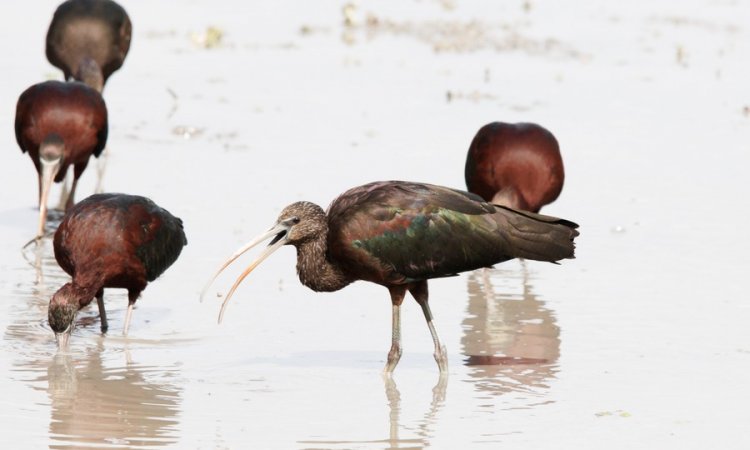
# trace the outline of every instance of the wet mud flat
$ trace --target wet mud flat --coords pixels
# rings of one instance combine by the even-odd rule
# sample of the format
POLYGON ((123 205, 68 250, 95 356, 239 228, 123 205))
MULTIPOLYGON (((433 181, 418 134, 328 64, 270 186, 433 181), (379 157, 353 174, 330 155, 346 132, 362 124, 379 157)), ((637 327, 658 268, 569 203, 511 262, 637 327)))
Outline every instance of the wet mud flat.
MULTIPOLYGON (((43 58, 43 37, 56 1, 37 1, 21 21, 18 4, 0 6, 0 42, 8 58, 2 62, 0 163, 6 189, 0 190, 1 265, 0 342, 0 440, 19 448, 60 447, 137 448, 425 448, 569 447, 744 448, 749 445, 744 412, 750 396, 740 375, 750 370, 749 307, 744 283, 750 242, 741 232, 750 216, 744 170, 750 162, 748 104, 748 4, 728 1, 643 3, 583 2, 574 6, 547 1, 498 4, 457 1, 278 3, 271 6, 232 1, 123 3, 135 23, 131 54, 105 90, 111 125, 103 189, 149 196, 184 220, 189 243, 179 260, 138 301, 128 339, 120 335, 127 303, 125 292, 107 290, 110 332, 101 336, 96 307, 81 311, 68 353, 58 354, 45 318, 50 295, 69 279, 55 263, 49 241, 36 253, 19 249, 34 233, 36 184, 32 163, 17 148, 12 131, 15 99, 30 83, 61 76, 43 58), (198 292, 222 258, 253 235, 269 227, 284 204, 306 199, 324 206, 345 189, 374 180, 403 179, 462 187, 465 152, 476 129, 491 120, 541 122, 560 140, 567 180, 560 199, 542 211, 580 223, 577 259, 560 265, 512 262, 431 283, 431 308, 449 354, 449 376, 441 380, 432 357, 432 343, 417 303, 405 302, 402 319, 404 354, 392 380, 380 378, 390 339, 390 306, 384 288, 360 282, 334 294, 315 294, 298 284, 293 250, 280 250, 239 289, 221 326, 216 325, 220 297, 198 302, 198 292)), ((98 178, 93 162, 79 183, 79 199, 93 192, 98 178)), ((236 272, 218 279, 216 291, 226 291, 236 272)))

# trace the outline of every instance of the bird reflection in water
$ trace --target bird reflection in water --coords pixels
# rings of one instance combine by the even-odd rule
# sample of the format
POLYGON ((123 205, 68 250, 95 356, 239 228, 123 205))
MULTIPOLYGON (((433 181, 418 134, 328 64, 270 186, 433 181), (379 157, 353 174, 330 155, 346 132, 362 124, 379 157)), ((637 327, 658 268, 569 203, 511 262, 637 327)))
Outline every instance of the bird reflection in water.
MULTIPOLYGON (((52 240, 33 240, 28 243, 37 243, 34 246, 28 245, 22 248, 21 252, 24 259, 30 266, 34 268, 34 282, 31 287, 35 295, 40 298, 44 297, 45 305, 49 300, 49 296, 55 291, 48 288, 52 288, 45 283, 45 273, 52 274, 52 278, 63 280, 68 277, 60 269, 53 255, 52 240)), ((48 226, 54 214, 60 216, 54 222, 54 229, 58 228, 62 215, 60 212, 50 210, 48 214, 48 226)))
POLYGON ((469 376, 476 381, 477 390, 496 394, 521 393, 541 394, 549 388, 548 382, 554 378, 558 369, 557 361, 560 353, 560 331, 553 314, 533 292, 525 263, 520 271, 511 269, 484 269, 473 272, 468 278, 469 305, 466 317, 463 322, 464 334, 461 340, 463 351, 466 356, 465 365, 469 366, 469 376), (519 280, 522 288, 519 294, 519 280))
POLYGON ((43 374, 38 381, 48 381, 48 394, 51 402, 50 437, 53 442, 49 448, 66 447, 72 444, 93 447, 125 446, 129 448, 166 446, 175 443, 178 439, 177 431, 180 396, 180 390, 168 381, 162 382, 152 382, 153 378, 173 377, 175 373, 161 367, 151 367, 134 364, 128 360, 124 366, 109 368, 102 359, 104 340, 100 338, 98 348, 91 349, 82 361, 67 353, 57 353, 47 367, 46 378, 43 374))
MULTIPOLYGON (((382 376, 388 407, 388 416, 389 432, 387 438, 372 440, 332 440, 328 439, 320 440, 304 440, 296 442, 304 448, 309 450, 318 449, 322 450, 359 448, 382 448, 387 450, 396 449, 420 449, 430 447, 439 413, 444 408, 448 379, 448 375, 444 373, 439 376, 437 382, 432 389, 432 399, 425 413, 415 421, 410 420, 406 421, 402 418, 402 396, 393 377, 386 374, 382 376), (401 437, 402 430, 407 433, 408 437, 401 437)), ((421 392, 411 390, 409 394, 420 394, 421 392)))
POLYGON ((434 433, 433 429, 437 421, 437 416, 439 412, 443 407, 445 403, 446 393, 448 378, 447 374, 443 373, 439 377, 437 384, 432 388, 432 400, 429 407, 422 420, 418 422, 415 432, 418 437, 414 438, 404 439, 399 438, 399 431, 403 426, 400 419, 401 407, 401 394, 395 382, 392 377, 384 376, 385 393, 388 400, 390 430, 387 450, 388 449, 423 448, 429 446, 429 442, 434 433))

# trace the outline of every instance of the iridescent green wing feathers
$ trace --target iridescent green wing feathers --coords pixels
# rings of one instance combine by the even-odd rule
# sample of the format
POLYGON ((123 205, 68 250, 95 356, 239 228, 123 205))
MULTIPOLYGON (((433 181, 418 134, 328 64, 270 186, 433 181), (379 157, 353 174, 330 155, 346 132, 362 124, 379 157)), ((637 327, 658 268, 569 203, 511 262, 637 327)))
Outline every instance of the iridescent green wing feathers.
POLYGON ((330 249, 334 258, 338 255, 354 258, 362 267, 361 272, 379 269, 382 282, 403 282, 452 275, 465 271, 488 266, 517 257, 547 261, 573 257, 573 238, 578 234, 573 223, 551 217, 519 212, 487 203, 477 196, 461 191, 425 184, 398 182, 381 182, 359 187, 342 195, 329 207, 330 249))

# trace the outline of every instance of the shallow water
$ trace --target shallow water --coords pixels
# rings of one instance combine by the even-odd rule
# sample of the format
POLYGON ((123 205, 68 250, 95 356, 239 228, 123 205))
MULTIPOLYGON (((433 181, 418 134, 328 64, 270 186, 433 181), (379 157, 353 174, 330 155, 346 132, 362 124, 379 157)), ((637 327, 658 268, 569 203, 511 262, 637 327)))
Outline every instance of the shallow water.
MULTIPOLYGON (((193 1, 124 3, 134 22, 133 46, 123 69, 112 77, 105 90, 111 124, 103 189, 146 195, 184 220, 189 242, 179 260, 141 295, 127 339, 120 335, 127 302, 124 291, 105 291, 111 331, 102 337, 95 305, 80 313, 68 353, 58 354, 45 318, 48 299, 68 278, 56 265, 49 240, 39 250, 19 250, 35 231, 36 181, 32 163, 18 151, 12 132, 15 99, 30 83, 60 75, 44 59, 43 38, 56 1, 0 6, 0 45, 3 49, 0 118, 1 170, 6 189, 0 190, 0 331, 0 445, 13 447, 382 449, 389 448, 572 448, 748 448, 746 409, 750 396, 743 380, 750 366, 749 305, 745 283, 750 242, 743 230, 750 216, 745 172, 750 162, 750 98, 747 93, 750 4, 741 1, 659 2, 508 2, 490 6, 480 1, 361 2, 345 16, 339 1, 254 3, 193 1), (557 265, 515 261, 431 283, 431 306, 449 354, 449 377, 439 379, 428 330, 415 302, 404 303, 403 324, 404 354, 392 381, 379 376, 390 344, 390 304, 384 288, 360 282, 334 294, 316 294, 300 285, 294 272, 294 251, 283 249, 252 274, 231 301, 223 325, 216 324, 220 299, 241 268, 221 277, 203 304, 197 294, 218 263, 246 240, 269 227, 285 204, 304 199, 326 206, 340 191, 379 179, 406 179, 462 187, 465 150, 478 127, 492 120, 540 122, 554 132, 561 144, 568 178, 560 199, 543 211, 581 223, 577 259, 557 265), (224 32, 217 47, 198 46, 210 25, 224 32)), ((93 162, 79 183, 79 200, 94 191, 98 176, 93 162)))

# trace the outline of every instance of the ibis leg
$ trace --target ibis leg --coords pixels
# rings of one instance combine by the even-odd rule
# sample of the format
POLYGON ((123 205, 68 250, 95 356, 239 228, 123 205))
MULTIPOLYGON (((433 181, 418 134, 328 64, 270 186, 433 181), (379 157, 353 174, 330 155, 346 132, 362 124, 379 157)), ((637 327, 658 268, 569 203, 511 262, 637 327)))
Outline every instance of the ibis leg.
POLYGON ((65 211, 69 210, 74 204, 75 200, 75 193, 77 185, 78 180, 78 176, 74 176, 69 194, 68 194, 65 205, 64 206, 65 211))
POLYGON ((97 178, 94 192, 97 194, 104 192, 103 185, 103 180, 107 165, 110 151, 107 146, 102 152, 97 160, 97 178))
POLYGON ((100 316, 101 330, 102 333, 106 333, 108 329, 108 324, 106 312, 103 300, 103 289, 96 294, 97 303, 99 311, 100 316))
POLYGON ((58 210, 65 211, 67 206, 68 199, 70 194, 69 187, 69 179, 71 176, 70 170, 66 175, 64 179, 61 184, 61 189, 59 202, 57 208, 58 210))
POLYGON ((134 305, 140 293, 139 292, 129 291, 129 302, 124 326, 123 331, 123 336, 127 336, 130 323, 132 316, 134 305))
POLYGON ((405 287, 398 286, 396 287, 389 288, 392 304, 392 339, 391 348, 388 354, 387 362, 383 373, 389 376, 394 370, 399 361, 402 354, 401 339, 401 332, 400 309, 402 303, 405 296, 406 291, 405 287))
MULTIPOLYGON (((39 219, 37 238, 43 237, 45 233, 45 226, 47 218, 47 214, 48 210, 47 203, 50 187, 54 178, 54 173, 44 173, 40 177, 40 182, 41 190, 40 188, 39 219)), ((49 170, 51 169, 46 169, 47 165, 42 170, 49 170)))
POLYGON ((434 356, 439 368, 440 374, 447 372, 447 352, 445 346, 441 344, 435 327, 433 321, 433 317, 428 304, 428 290, 426 281, 421 281, 411 286, 409 290, 412 295, 421 307, 428 325, 435 348, 434 356))
POLYGON ((46 207, 44 195, 44 187, 42 173, 40 172, 38 177, 39 183, 39 209, 40 213, 39 218, 39 225, 37 234, 36 239, 38 239, 44 235, 44 226, 46 222, 47 207, 46 207))
POLYGON ((38 196, 39 200, 39 207, 41 207, 42 200, 43 194, 43 181, 41 171, 38 176, 38 180, 39 194, 38 196))

